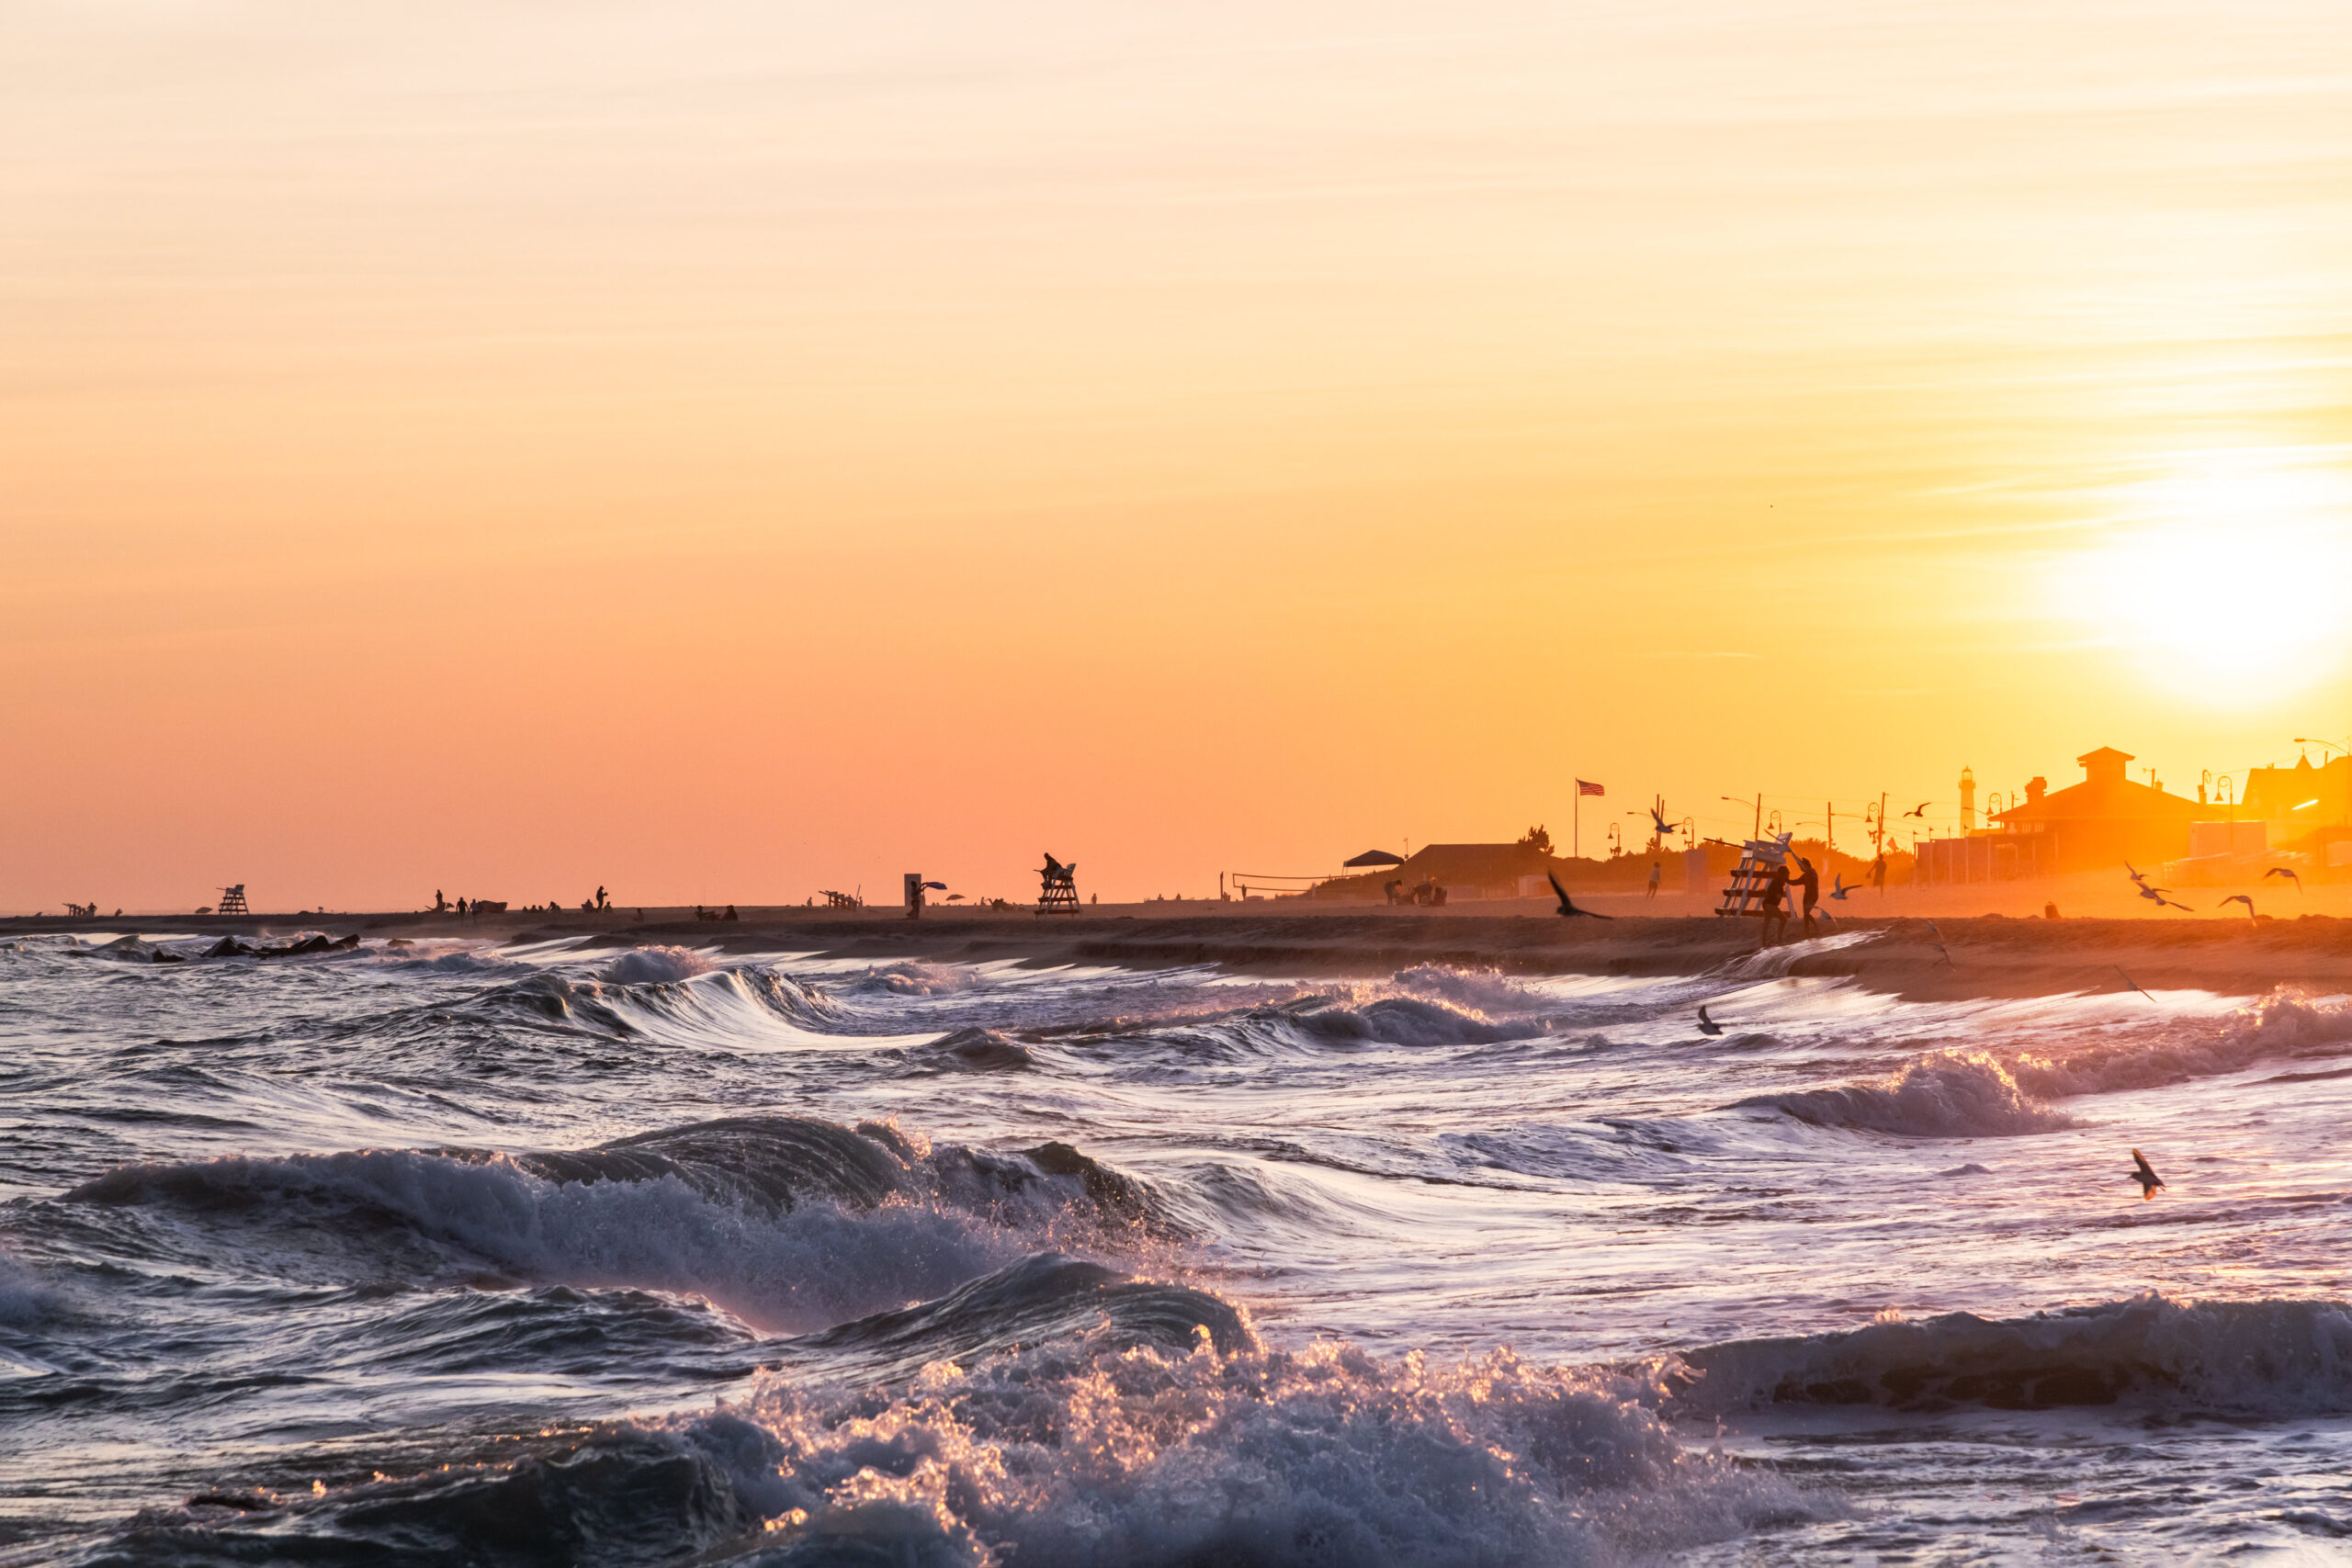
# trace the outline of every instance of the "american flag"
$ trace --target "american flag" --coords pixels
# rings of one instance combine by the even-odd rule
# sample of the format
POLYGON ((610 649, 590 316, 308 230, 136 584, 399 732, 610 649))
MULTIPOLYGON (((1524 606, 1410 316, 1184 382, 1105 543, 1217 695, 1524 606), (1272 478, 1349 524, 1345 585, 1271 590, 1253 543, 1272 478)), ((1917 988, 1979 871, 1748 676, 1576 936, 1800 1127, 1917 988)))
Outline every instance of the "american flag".
POLYGON ((1605 795, 1605 790, 1601 784, 1577 779, 1577 784, 1579 795, 1590 795, 1597 796, 1605 795))

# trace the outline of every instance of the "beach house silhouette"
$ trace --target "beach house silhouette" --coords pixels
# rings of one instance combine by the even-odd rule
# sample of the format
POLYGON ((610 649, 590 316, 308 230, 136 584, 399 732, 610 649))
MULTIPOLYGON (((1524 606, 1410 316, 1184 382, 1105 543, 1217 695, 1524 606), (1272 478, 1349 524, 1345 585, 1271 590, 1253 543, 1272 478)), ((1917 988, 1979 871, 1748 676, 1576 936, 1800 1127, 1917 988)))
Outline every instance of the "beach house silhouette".
POLYGON ((2133 755, 2104 746, 2075 759, 2086 774, 2083 782, 2053 793, 2039 776, 2026 785, 2024 804, 1993 816, 1991 832, 1951 843, 1963 852, 1980 844, 1994 876, 2040 875, 2116 867, 2127 861, 2144 867, 2188 854, 2191 823, 2211 812, 2192 799, 2166 792, 2161 785, 2134 783, 2126 774, 2133 755))

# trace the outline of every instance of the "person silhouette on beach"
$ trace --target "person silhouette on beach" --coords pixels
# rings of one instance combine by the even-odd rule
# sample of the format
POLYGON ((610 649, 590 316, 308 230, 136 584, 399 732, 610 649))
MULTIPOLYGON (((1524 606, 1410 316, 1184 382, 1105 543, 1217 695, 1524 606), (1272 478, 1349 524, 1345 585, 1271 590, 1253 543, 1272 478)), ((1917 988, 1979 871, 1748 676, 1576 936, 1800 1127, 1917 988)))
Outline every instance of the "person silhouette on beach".
POLYGON ((1787 918, 1786 893, 1792 876, 1784 861, 1773 868, 1761 897, 1763 918, 1761 942, 1764 946, 1776 945, 1784 935, 1787 918))
POLYGON ((608 901, 606 890, 601 884, 596 891, 594 908, 601 912, 608 908, 608 901))
POLYGON ((1809 940, 1816 934, 1815 921, 1819 898, 1819 882, 1817 870, 1809 860, 1800 856, 1797 862, 1802 868, 1802 874, 1794 880, 1803 892, 1802 919, 1804 936, 1809 940))
POLYGON ((442 891, 436 887, 433 910, 436 914, 447 912, 448 906, 442 891))
POLYGON ((456 912, 460 919, 466 918, 468 914, 468 899, 462 896, 457 900, 456 912))
POLYGON ((1658 895, 1661 878, 1661 863, 1654 862, 1647 881, 1645 897, 1654 900, 1658 895))

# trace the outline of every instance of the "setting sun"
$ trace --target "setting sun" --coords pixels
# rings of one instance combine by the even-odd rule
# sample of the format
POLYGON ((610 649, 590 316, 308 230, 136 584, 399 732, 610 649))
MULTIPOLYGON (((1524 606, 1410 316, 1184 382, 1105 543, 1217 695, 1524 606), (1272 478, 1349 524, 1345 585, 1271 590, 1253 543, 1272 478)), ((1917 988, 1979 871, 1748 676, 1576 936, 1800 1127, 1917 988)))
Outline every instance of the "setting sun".
POLYGON ((2119 514, 2098 545, 2069 558, 2053 584, 2057 605, 2094 637, 2125 652, 2148 676, 2177 694, 2219 704, 2306 691, 2342 669, 2352 630, 2333 606, 2330 592, 2352 577, 2352 482, 2307 454, 2235 454, 2204 458, 2178 474, 2124 487, 2116 495, 2119 514))

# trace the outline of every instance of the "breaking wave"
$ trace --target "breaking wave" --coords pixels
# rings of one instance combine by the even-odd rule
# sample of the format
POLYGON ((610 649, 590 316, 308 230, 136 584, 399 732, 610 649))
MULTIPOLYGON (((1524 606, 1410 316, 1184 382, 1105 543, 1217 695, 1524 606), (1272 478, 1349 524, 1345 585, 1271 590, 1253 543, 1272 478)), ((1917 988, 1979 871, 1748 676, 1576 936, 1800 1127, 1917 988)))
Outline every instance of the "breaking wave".
POLYGON ((379 1150, 118 1168, 66 1194, 74 1202, 165 1209, 326 1272, 368 1274, 386 1259, 460 1275, 486 1265, 540 1282, 698 1293, 756 1325, 797 1332, 946 1291, 1052 1240, 1103 1247, 1175 1232, 1147 1187, 1061 1143, 1015 1152, 931 1145, 884 1122, 848 1128, 808 1117, 760 1116, 693 1123, 576 1151, 379 1150))
POLYGON ((2006 1066, 1985 1051, 1943 1052, 1909 1064, 1883 1080, 1755 1097, 1735 1102, 1735 1110, 1763 1109, 1814 1125, 1925 1137, 2002 1136, 2043 1132, 2073 1125, 2073 1120, 2041 1104, 2026 1093, 2006 1066))
POLYGON ((710 972, 717 965, 703 953, 677 946, 655 945, 633 949, 619 955, 605 966, 599 977, 607 982, 625 985, 673 983, 710 972))
POLYGON ((1435 1568, 1510 1563, 1600 1564, 1687 1549, 1777 1521, 1841 1513, 1838 1499, 1680 1444, 1657 1416, 1664 1386, 1638 1375, 1534 1367, 1504 1351, 1442 1366, 1414 1353, 1389 1360, 1328 1340, 1296 1352, 1261 1349, 1222 1303, 1195 1292, 1116 1298, 1128 1285, 1040 1258, 947 1300, 840 1330, 841 1337, 888 1338, 925 1317, 947 1320, 997 1294, 1019 1313, 1076 1296, 1102 1308, 1097 1330, 965 1364, 934 1358, 890 1393, 765 1378, 747 1398, 696 1416, 612 1427, 505 1459, 338 1486, 315 1496, 199 1496, 179 1510, 153 1510, 121 1544, 147 1561, 214 1560, 270 1539, 318 1555, 392 1535, 430 1557, 497 1563, 586 1556, 628 1562, 684 1555, 775 1568, 903 1563, 923 1568, 1290 1563, 1435 1568), (1121 1325, 1106 1300, 1148 1301, 1160 1330, 1121 1325), (509 1522, 529 1522, 525 1547, 509 1522))
POLYGON ((1914 1321, 1883 1321, 1845 1333, 1729 1343, 1686 1353, 1670 1377, 1679 1406, 1705 1415, 1778 1405, 1873 1405, 1931 1413, 1964 1404, 2019 1411, 2141 1401, 2179 1411, 2283 1418, 2352 1414, 2352 1306, 2334 1300, 2183 1303, 2154 1295, 2001 1322, 1960 1313, 1914 1321))

